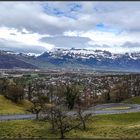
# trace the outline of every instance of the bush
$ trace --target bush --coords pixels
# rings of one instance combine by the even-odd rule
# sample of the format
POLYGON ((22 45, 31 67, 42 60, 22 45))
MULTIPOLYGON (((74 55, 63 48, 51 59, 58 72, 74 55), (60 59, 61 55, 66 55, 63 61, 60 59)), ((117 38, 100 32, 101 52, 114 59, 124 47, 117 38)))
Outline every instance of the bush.
POLYGON ((8 85, 8 86, 4 94, 4 96, 8 99, 12 100, 12 101, 17 103, 18 102, 22 100, 24 96, 24 90, 22 86, 13 84, 12 84, 8 85))

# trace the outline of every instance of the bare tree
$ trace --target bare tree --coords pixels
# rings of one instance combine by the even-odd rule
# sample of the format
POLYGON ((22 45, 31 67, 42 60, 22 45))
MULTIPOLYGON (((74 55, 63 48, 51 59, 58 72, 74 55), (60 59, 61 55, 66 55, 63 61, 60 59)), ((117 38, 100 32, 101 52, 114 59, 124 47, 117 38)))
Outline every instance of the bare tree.
POLYGON ((49 98, 46 93, 47 87, 44 81, 39 79, 38 80, 34 80, 33 82, 28 84, 28 98, 31 102, 32 104, 31 108, 27 111, 33 112, 32 113, 36 114, 36 119, 39 119, 39 115, 42 111, 43 112, 44 109, 46 105, 49 101, 49 98))
POLYGON ((32 106, 28 111, 32 112, 32 113, 36 114, 36 120, 40 119, 39 118, 39 114, 43 109, 43 104, 42 104, 36 100, 37 101, 33 100, 35 101, 32 101, 32 106))
POLYGON ((85 105, 83 105, 82 101, 80 97, 80 95, 76 102, 76 106, 77 116, 78 118, 81 122, 83 130, 86 130, 86 124, 90 119, 92 115, 91 113, 86 113, 87 108, 88 110, 87 105, 85 108, 85 105))
POLYGON ((69 132, 74 129, 77 128, 79 128, 80 124, 81 126, 81 121, 77 121, 77 117, 75 116, 68 115, 68 111, 61 107, 52 107, 54 108, 50 111, 53 111, 51 112, 52 114, 50 116, 49 112, 46 118, 46 120, 47 120, 53 125, 53 129, 54 131, 59 133, 60 134, 60 138, 63 139, 65 138, 65 133, 69 132), (52 119, 52 115, 53 113, 53 121, 52 119))
POLYGON ((48 97, 44 96, 41 96, 33 100, 32 101, 32 105, 30 109, 28 111, 32 112, 32 113, 36 114, 36 118, 38 121, 39 117, 39 113, 43 112, 44 108, 45 110, 46 105, 48 102, 48 97))

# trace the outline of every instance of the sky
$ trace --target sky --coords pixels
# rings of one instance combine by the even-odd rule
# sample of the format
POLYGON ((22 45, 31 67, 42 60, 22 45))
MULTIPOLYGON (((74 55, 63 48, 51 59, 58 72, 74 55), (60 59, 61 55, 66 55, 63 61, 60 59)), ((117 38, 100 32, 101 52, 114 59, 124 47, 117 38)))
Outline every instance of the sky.
POLYGON ((105 50, 109 51, 113 53, 136 52, 140 52, 140 2, 89 2, 80 2, 76 1, 70 2, 28 2, 0 2, 0 49, 9 50, 18 52, 33 53, 41 53, 47 50, 52 50, 55 48, 71 48, 101 50, 105 50))

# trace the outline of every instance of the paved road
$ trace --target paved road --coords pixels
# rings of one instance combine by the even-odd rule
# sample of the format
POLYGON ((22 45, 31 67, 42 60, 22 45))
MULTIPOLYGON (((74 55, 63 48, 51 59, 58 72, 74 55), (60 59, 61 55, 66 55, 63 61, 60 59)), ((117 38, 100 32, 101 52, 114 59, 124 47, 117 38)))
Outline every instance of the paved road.
MULTIPOLYGON (((85 113, 90 113, 94 115, 112 114, 128 113, 132 112, 136 112, 140 111, 140 105, 135 104, 131 104, 117 103, 112 103, 110 104, 106 104, 98 105, 94 107, 89 108, 86 112, 85 110, 85 113), (120 109, 114 109, 116 108, 120 108, 120 109), (124 108, 125 109, 121 109, 122 108, 120 107, 124 108)), ((31 119, 35 119, 35 114, 25 114, 21 115, 4 115, 0 116, 0 121, 16 120, 31 119)), ((75 112, 69 112, 70 116, 71 115, 75 114, 75 112)))
POLYGON ((96 115, 110 114, 114 114, 125 113, 136 112, 140 111, 140 105, 136 104, 132 104, 118 103, 109 103, 111 104, 106 104, 98 105, 94 107, 92 107, 88 110, 86 112, 95 114, 96 115))
POLYGON ((0 115, 0 121, 3 121, 8 120, 6 121, 13 120, 19 120, 30 119, 34 119, 35 118, 35 114, 20 114, 16 115, 0 115))

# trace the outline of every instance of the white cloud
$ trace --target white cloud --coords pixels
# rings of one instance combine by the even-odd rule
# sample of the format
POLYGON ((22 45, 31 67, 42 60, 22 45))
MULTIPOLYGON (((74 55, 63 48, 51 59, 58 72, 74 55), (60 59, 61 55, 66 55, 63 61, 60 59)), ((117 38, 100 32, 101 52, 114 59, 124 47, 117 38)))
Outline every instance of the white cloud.
POLYGON ((86 37, 92 40, 88 41, 88 46, 87 44, 86 48, 91 49, 100 49, 110 51, 114 53, 120 53, 129 52, 140 51, 140 40, 137 38, 140 34, 139 35, 138 33, 136 37, 136 34, 128 34, 127 32, 123 32, 119 34, 117 34, 113 32, 106 32, 100 31, 94 30, 96 31, 85 31, 87 32, 80 31, 82 32, 74 31, 70 31, 64 32, 64 35, 70 37, 68 36, 82 37, 86 37))
POLYGON ((18 31, 17 30, 13 28, 1 27, 0 30, 0 39, 4 39, 10 41, 14 41, 20 43, 24 45, 28 45, 28 47, 31 46, 39 46, 43 47, 47 49, 51 49, 55 46, 52 44, 50 44, 39 41, 42 37, 47 37, 51 35, 41 35, 37 33, 30 33, 25 29, 22 30, 22 32, 18 31))
POLYGON ((82 31, 80 32, 74 31, 70 31, 64 32, 64 35, 69 36, 73 36, 77 37, 75 36, 82 37, 87 37, 91 39, 92 41, 89 42, 90 45, 96 44, 103 45, 103 44, 110 45, 122 45, 124 42, 129 41, 133 41, 133 39, 128 36, 130 35, 126 34, 122 33, 123 34, 118 34, 111 32, 107 32, 94 30, 92 31, 84 31, 86 32, 82 31))
POLYGON ((45 37, 41 39, 41 41, 46 42, 52 44, 53 44, 58 48, 85 48, 89 46, 88 43, 90 41, 91 41, 89 38, 85 37, 80 37, 70 36, 72 37, 64 36, 55 36, 53 37, 45 37))
POLYGON ((4 42, 10 46, 10 43, 14 44, 13 42, 18 42, 14 45, 19 45, 33 48, 35 46, 46 49, 51 49, 59 46, 68 47, 64 44, 68 44, 73 47, 75 45, 80 48, 106 49, 107 50, 124 52, 125 51, 132 51, 136 50, 139 51, 140 46, 135 47, 136 43, 140 44, 140 9, 140 2, 77 2, 1 2, 0 7, 0 39, 6 40, 4 42), (79 9, 75 11, 71 10, 73 4, 78 4, 79 9), (101 23, 104 25, 103 30, 97 29, 96 25, 101 23), (52 37, 47 43, 40 40, 45 37, 52 37), (84 38, 88 38, 89 40, 84 41, 84 38), (130 42, 129 44, 125 42, 130 42), (113 31, 113 29, 117 31, 113 31))

